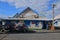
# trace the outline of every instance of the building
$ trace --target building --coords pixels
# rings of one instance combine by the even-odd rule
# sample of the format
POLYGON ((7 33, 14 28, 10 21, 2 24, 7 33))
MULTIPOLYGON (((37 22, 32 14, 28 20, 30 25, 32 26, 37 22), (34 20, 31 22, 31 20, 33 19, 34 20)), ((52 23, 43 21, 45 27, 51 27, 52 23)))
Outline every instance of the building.
POLYGON ((24 21, 25 24, 30 28, 35 28, 44 29, 48 29, 49 28, 48 23, 53 21, 51 20, 53 19, 48 19, 42 16, 39 16, 39 14, 29 7, 28 7, 25 9, 20 13, 16 14, 12 17, 10 18, 11 17, 7 18, 2 18, 2 20, 3 22, 1 23, 7 22, 16 21, 14 22, 24 21))
POLYGON ((60 27, 60 15, 58 15, 53 19, 55 19, 54 26, 56 27, 60 27))
POLYGON ((0 25, 2 25, 2 20, 1 19, 3 18, 0 18, 0 25))
POLYGON ((39 16, 39 14, 29 7, 27 8, 20 13, 13 16, 13 18, 20 18, 20 21, 22 18, 22 21, 23 19, 26 24, 27 25, 32 28, 38 28, 43 29, 41 28, 46 29, 47 28, 48 22, 48 21, 52 21, 51 20, 46 18, 42 16, 39 16))
POLYGON ((2 21, 0 17, 0 31, 2 28, 2 21))

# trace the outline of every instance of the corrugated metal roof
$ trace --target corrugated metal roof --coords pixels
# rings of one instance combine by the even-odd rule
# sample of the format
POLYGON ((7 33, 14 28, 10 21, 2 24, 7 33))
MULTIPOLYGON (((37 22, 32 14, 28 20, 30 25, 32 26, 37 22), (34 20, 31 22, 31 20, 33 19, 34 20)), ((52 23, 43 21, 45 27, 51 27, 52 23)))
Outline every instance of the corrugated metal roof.
POLYGON ((60 15, 58 15, 53 19, 60 19, 60 15))
POLYGON ((46 21, 51 20, 52 20, 52 19, 40 18, 2 18, 2 20, 48 20, 46 21))

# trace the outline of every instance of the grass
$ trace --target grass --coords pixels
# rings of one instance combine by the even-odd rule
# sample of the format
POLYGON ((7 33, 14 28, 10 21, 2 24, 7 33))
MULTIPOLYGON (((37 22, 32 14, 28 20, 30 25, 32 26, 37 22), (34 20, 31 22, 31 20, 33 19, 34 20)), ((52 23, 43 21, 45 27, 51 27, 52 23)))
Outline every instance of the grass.
POLYGON ((35 28, 29 28, 29 30, 41 30, 43 29, 35 28))

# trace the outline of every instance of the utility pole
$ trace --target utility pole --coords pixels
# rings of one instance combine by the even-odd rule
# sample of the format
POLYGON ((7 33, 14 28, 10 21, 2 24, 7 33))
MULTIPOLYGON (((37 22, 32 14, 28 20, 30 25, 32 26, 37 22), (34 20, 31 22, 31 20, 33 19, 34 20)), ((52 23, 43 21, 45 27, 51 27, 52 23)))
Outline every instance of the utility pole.
POLYGON ((54 3, 52 9, 53 7, 53 10, 52 17, 53 15, 52 20, 53 18, 51 30, 55 30, 54 23, 54 9, 56 5, 54 3))

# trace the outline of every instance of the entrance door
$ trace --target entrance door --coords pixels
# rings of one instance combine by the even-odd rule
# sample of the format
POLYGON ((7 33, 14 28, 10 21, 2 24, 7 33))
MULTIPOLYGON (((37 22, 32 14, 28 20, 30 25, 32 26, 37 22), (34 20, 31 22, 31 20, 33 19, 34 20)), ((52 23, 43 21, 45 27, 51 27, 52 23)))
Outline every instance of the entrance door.
POLYGON ((46 29, 46 22, 44 20, 43 25, 43 29, 46 29))

